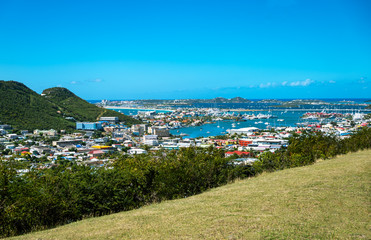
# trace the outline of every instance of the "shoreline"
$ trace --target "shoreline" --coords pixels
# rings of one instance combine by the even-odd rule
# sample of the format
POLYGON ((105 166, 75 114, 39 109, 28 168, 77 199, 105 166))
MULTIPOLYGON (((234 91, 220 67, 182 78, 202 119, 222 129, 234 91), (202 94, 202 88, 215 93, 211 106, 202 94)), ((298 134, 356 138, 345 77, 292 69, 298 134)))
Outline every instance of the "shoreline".
MULTIPOLYGON (((284 108, 264 109, 230 109, 216 108, 218 109, 222 112, 247 112, 268 111, 286 111, 284 110, 291 111, 303 111, 310 112, 317 111, 321 112, 325 109, 318 108, 320 109, 296 109, 284 108)), ((109 106, 105 106, 102 108, 110 109, 135 110, 142 111, 140 110, 147 111, 161 111, 170 112, 174 112, 177 110, 171 109, 167 109, 147 108, 139 108, 129 107, 109 106)), ((354 111, 354 109, 327 109, 327 111, 333 112, 337 110, 340 111, 354 111)), ((366 112, 367 112, 371 111, 371 109, 363 109, 359 111, 366 112)), ((185 108, 188 109, 208 109, 206 108, 185 108)))
POLYGON ((140 108, 126 107, 110 106, 105 106, 102 108, 109 109, 119 109, 126 110, 124 109, 131 110, 135 110, 142 111, 140 110, 149 111, 162 111, 173 112, 176 110, 162 109, 146 108, 140 108))

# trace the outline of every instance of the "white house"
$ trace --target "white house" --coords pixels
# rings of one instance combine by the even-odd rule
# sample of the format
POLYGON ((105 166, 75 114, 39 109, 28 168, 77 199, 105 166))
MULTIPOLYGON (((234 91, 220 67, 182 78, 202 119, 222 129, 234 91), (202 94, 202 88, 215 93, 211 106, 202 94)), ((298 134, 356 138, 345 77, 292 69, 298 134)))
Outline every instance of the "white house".
POLYGON ((247 128, 232 129, 228 129, 227 132, 231 134, 250 134, 258 131, 259 129, 260 128, 252 127, 245 127, 247 128))
POLYGON ((133 155, 136 154, 143 154, 147 153, 147 151, 143 149, 135 148, 131 148, 133 149, 129 149, 128 152, 128 153, 133 155))

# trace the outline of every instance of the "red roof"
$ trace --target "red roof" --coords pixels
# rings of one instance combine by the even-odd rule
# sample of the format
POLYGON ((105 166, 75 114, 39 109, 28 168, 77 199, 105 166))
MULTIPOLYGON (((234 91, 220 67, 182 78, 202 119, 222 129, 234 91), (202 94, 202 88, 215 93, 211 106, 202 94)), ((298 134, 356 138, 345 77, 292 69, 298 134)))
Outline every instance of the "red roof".
POLYGON ((101 150, 92 150, 94 151, 90 151, 89 154, 103 154, 105 153, 101 150))
POLYGON ((230 155, 236 154, 240 156, 241 155, 246 155, 250 154, 250 152, 238 151, 232 151, 234 152, 229 151, 231 152, 226 152, 226 154, 232 154, 230 155))

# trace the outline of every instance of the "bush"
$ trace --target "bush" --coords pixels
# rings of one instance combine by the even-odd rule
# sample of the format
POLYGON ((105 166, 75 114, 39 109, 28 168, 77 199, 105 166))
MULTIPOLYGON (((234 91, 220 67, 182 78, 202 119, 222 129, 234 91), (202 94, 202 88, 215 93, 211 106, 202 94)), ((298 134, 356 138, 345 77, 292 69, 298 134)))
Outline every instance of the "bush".
POLYGON ((211 147, 206 149, 198 148, 182 148, 177 151, 169 151, 161 150, 152 154, 130 156, 124 155, 115 160, 112 168, 93 168, 73 163, 61 162, 59 166, 48 169, 35 169, 23 175, 17 174, 17 162, 10 160, 0 160, 0 237, 11 236, 45 228, 52 227, 92 216, 99 216, 116 212, 137 208, 146 204, 163 200, 187 197, 230 182, 237 178, 241 178, 253 176, 264 171, 273 171, 311 164, 319 158, 326 159, 336 155, 371 147, 371 128, 363 128, 349 138, 342 140, 336 137, 310 132, 291 138, 287 149, 279 149, 275 153, 267 152, 261 155, 259 160, 250 165, 232 165, 233 158, 224 158, 224 151, 211 147))

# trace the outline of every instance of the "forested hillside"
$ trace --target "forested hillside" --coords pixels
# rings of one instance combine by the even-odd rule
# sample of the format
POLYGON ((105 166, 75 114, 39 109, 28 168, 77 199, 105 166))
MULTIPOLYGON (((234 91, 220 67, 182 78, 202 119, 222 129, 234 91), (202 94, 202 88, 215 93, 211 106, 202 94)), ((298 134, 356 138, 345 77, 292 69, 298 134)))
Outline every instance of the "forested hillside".
POLYGON ((80 121, 96 121, 99 117, 104 116, 112 116, 119 117, 120 121, 125 123, 129 125, 139 123, 141 122, 130 117, 115 111, 97 107, 93 104, 91 104, 77 96, 66 88, 55 87, 53 88, 45 89, 43 92, 44 97, 50 101, 56 104, 63 110, 64 114, 69 115, 80 121))
POLYGON ((66 120, 63 115, 59 106, 58 105, 47 100, 21 83, 13 81, 0 81, 0 121, 5 124, 9 124, 18 129, 26 129, 30 130, 37 129, 71 129, 75 126, 74 122, 66 120))
POLYGON ((66 117, 72 117, 77 121, 96 121, 99 116, 117 116, 123 122, 129 125, 140 122, 139 121, 114 111, 100 108, 83 100, 65 88, 52 88, 45 90, 43 95, 38 94, 23 84, 15 81, 0 81, 0 122, 4 124, 9 124, 18 129, 25 129, 29 130, 40 129, 75 129, 75 122, 72 120, 67 120, 66 117))

